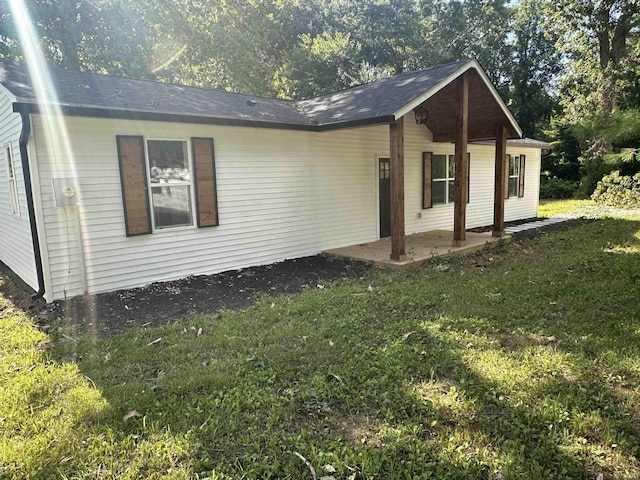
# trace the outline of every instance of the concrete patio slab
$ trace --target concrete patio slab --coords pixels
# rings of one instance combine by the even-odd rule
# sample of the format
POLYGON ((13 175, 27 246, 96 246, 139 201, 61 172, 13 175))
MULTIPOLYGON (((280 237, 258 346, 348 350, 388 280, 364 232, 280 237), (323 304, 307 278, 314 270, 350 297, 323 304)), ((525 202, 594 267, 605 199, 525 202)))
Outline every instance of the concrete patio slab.
POLYGON ((435 230, 431 231, 413 234, 406 237, 406 246, 407 260, 398 262, 390 259, 391 247, 390 237, 372 242, 344 247, 325 251, 325 254, 382 264, 400 266, 417 264, 438 256, 445 256, 467 254, 484 248, 500 241, 508 241, 512 238, 508 236, 500 238, 492 237, 491 232, 483 233, 466 232, 466 245, 459 247, 452 247, 453 232, 445 230, 435 230))

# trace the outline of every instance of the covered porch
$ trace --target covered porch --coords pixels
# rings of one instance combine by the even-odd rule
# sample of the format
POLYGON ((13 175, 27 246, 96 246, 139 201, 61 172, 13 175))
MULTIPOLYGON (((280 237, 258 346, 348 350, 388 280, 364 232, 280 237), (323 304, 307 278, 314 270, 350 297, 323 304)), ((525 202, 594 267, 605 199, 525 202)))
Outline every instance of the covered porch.
MULTIPOLYGON (((351 246, 331 252, 341 251, 345 256, 401 265, 411 261, 420 261, 436 255, 467 252, 504 237, 505 199, 508 195, 509 168, 506 150, 507 138, 521 138, 522 133, 514 118, 483 71, 477 63, 471 62, 464 68, 441 80, 429 90, 420 94, 394 114, 395 121, 389 123, 390 191, 390 237, 368 244, 351 246), (404 124, 415 119, 416 123, 427 128, 431 134, 434 142, 454 144, 455 172, 453 191, 453 231, 438 230, 405 236, 405 169, 404 124), (492 232, 484 234, 466 232, 466 211, 468 199, 469 167, 468 144, 473 141, 495 141, 493 182, 482 186, 493 193, 493 219, 492 232)), ((433 208, 431 183, 423 191, 423 210, 433 208)), ((425 170, 431 167, 431 156, 425 156, 425 170)))
POLYGON ((499 237, 493 236, 491 232, 482 233, 466 232, 466 238, 465 245, 459 246, 453 246, 453 232, 446 230, 434 230, 405 236, 406 255, 403 260, 394 260, 390 258, 391 238, 385 238, 371 242, 334 249, 322 252, 326 254, 379 264, 395 265, 400 266, 421 263, 430 259, 441 256, 463 255, 494 246, 501 240, 506 242, 511 238, 507 236, 499 237))

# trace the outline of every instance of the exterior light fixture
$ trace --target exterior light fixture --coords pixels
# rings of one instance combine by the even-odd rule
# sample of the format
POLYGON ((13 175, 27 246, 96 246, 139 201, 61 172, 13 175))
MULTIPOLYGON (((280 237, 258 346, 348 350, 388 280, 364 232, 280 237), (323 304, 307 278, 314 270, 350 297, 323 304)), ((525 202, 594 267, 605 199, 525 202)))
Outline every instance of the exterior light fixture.
POLYGON ((414 109, 416 124, 421 124, 426 125, 428 116, 428 112, 424 107, 420 106, 419 106, 414 109))

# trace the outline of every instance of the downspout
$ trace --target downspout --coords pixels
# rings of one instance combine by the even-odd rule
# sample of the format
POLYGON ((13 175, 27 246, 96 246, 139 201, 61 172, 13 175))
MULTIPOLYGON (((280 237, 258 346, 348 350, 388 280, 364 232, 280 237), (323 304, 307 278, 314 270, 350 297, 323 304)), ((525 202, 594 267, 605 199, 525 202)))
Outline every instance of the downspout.
POLYGON ((22 130, 19 139, 19 148, 21 159, 25 187, 27 206, 29 216, 31 233, 38 284, 38 290, 30 296, 32 300, 37 300, 43 297, 45 292, 45 285, 43 267, 39 239, 36 217, 35 213, 34 200, 27 146, 31 130, 30 112, 21 109, 20 113, 22 121, 22 130))

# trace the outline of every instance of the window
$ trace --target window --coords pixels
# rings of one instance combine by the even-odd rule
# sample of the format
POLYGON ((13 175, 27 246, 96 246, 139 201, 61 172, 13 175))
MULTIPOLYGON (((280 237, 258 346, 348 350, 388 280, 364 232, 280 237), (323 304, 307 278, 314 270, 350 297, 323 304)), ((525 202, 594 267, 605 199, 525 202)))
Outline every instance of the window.
POLYGON ((433 205, 440 204, 452 203, 454 199, 455 165, 455 159, 453 155, 448 155, 434 154, 432 157, 432 201, 433 205))
POLYGON ((519 156, 515 155, 510 155, 509 160, 509 178, 508 183, 509 187, 509 196, 518 196, 519 176, 519 167, 520 169, 519 160, 519 156))
POLYGON ((10 210, 12 215, 19 216, 19 202, 17 186, 12 151, 11 144, 7 144, 4 149, 5 156, 7 167, 9 197, 10 210))
MULTIPOLYGON (((455 155, 443 154, 434 154, 431 152, 423 152, 423 193, 422 208, 426 209, 438 204, 449 204, 454 202, 455 184, 455 155)), ((469 178, 470 168, 470 154, 468 154, 466 167, 467 173, 466 177, 467 184, 466 199, 467 203, 469 202, 470 188, 469 178)))
POLYGON ((213 138, 192 138, 188 140, 152 139, 145 140, 142 136, 116 136, 116 141, 120 171, 126 236, 141 235, 172 228, 196 225, 199 228, 218 225, 217 195, 213 138))
POLYGON ((188 226, 193 224, 192 215, 191 186, 191 171, 187 146, 187 142, 178 140, 147 140, 147 158, 150 177, 151 203, 154 228, 159 229, 171 227, 188 226))
POLYGON ((506 167, 508 174, 506 180, 507 184, 506 186, 505 198, 514 197, 524 197, 525 163, 525 155, 507 155, 508 164, 506 167))

